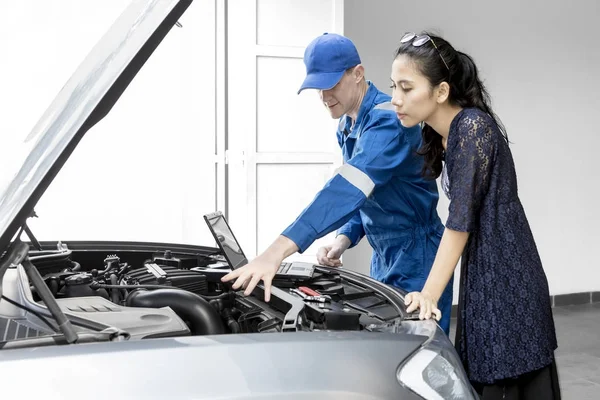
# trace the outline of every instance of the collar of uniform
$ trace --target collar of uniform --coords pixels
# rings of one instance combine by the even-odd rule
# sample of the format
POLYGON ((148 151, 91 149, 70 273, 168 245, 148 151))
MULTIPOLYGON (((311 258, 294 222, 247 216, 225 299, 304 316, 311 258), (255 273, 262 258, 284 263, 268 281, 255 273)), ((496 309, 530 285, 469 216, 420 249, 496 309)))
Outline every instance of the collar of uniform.
POLYGON ((368 87, 360 106, 356 121, 355 120, 354 126, 351 131, 352 122, 350 117, 344 115, 345 121, 345 128, 349 133, 348 137, 356 139, 361 129, 360 128, 361 125, 365 116, 371 109, 377 93, 377 89, 371 81, 367 80, 368 87))

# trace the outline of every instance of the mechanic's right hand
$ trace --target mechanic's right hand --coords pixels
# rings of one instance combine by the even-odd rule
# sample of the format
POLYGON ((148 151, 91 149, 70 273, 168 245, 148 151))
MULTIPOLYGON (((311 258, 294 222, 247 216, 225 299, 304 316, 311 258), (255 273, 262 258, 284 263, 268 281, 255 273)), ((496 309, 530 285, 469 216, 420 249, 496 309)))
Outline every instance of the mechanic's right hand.
POLYGON ((317 253, 317 260, 320 265, 335 267, 339 267, 343 265, 340 259, 342 252, 341 248, 333 244, 329 244, 331 245, 324 246, 320 248, 317 253))
POLYGON ((264 281, 264 299, 267 303, 270 299, 272 281, 281 263, 282 262, 261 255, 246 265, 238 269, 236 269, 221 278, 224 283, 236 279, 232 287, 235 291, 241 288, 245 288, 244 295, 249 296, 261 279, 264 281))
POLYGON ((317 260, 319 264, 334 267, 339 267, 343 265, 340 258, 344 251, 348 248, 350 244, 350 240, 344 235, 338 235, 333 243, 329 245, 320 248, 317 253, 317 260))

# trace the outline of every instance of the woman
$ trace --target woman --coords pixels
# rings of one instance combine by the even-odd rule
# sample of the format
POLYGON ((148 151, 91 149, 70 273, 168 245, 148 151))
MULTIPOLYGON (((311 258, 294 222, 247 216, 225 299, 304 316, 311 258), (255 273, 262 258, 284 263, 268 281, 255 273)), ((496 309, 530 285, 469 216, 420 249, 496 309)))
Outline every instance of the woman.
POLYGON ((492 110, 487 92, 478 75, 477 67, 469 56, 456 50, 445 40, 434 35, 409 33, 403 36, 392 66, 393 103, 403 126, 411 127, 423 122, 421 153, 425 160, 423 174, 433 179, 442 176, 442 186, 450 201, 448 219, 434 264, 422 291, 408 294, 406 298, 409 312, 420 308, 420 318, 441 317, 436 304, 462 255, 458 322, 456 345, 470 380, 485 400, 498 398, 515 399, 559 399, 560 394, 554 356, 557 343, 547 281, 530 227, 518 196, 516 174, 504 127, 492 110))

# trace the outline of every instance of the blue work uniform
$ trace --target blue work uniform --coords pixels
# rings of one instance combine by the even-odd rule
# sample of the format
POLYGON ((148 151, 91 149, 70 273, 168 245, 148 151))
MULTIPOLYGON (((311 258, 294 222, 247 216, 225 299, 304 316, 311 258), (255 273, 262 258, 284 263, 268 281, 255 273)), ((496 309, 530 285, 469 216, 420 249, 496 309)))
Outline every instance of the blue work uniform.
MULTIPOLYGON (((371 278, 408 291, 421 291, 431 269, 444 229, 437 212, 437 205, 439 197, 436 181, 425 180, 421 175, 424 158, 415 153, 421 143, 421 127, 406 128, 402 126, 390 101, 390 96, 378 90, 372 82, 368 81, 368 89, 362 101, 357 118, 353 125, 350 116, 341 116, 336 136, 343 153, 344 163, 297 218, 282 234, 296 243, 301 254, 317 239, 335 230, 349 238, 353 248, 365 235, 373 249, 370 271, 371 278)), ((443 314, 440 325, 445 332, 449 333, 453 282, 452 278, 437 304, 443 314)))

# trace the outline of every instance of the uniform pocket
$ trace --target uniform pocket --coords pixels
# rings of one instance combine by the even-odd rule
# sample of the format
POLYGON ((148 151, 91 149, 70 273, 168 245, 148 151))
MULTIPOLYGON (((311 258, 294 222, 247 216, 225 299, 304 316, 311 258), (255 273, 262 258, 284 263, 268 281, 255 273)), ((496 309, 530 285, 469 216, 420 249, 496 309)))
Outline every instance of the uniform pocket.
POLYGON ((374 249, 385 263, 385 270, 380 271, 386 275, 386 280, 390 282, 399 282, 407 280, 422 280, 427 277, 431 266, 426 266, 424 262, 425 249, 423 243, 417 242, 411 234, 395 237, 380 237, 374 240, 374 249))

